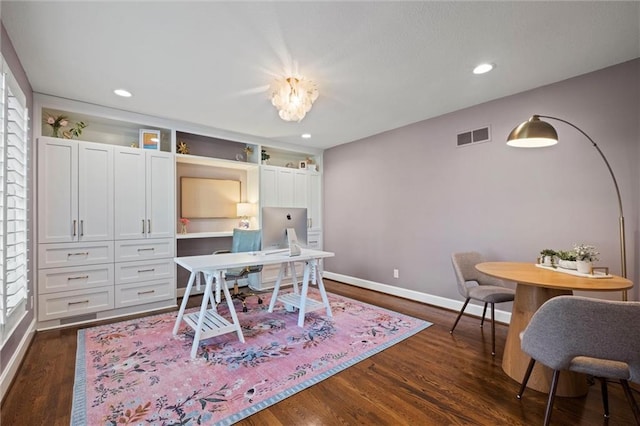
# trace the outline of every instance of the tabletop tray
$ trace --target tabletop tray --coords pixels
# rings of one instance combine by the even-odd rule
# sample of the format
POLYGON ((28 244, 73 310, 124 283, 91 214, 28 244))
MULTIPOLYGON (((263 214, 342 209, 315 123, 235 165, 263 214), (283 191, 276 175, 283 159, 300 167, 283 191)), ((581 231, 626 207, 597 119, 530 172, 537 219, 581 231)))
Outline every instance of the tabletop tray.
POLYGON ((535 264, 536 267, 557 272, 568 274, 585 278, 600 279, 612 278, 614 275, 602 273, 604 272, 595 271, 594 274, 581 273, 576 270, 567 269, 559 267, 553 268, 555 267, 546 266, 539 264, 535 264))

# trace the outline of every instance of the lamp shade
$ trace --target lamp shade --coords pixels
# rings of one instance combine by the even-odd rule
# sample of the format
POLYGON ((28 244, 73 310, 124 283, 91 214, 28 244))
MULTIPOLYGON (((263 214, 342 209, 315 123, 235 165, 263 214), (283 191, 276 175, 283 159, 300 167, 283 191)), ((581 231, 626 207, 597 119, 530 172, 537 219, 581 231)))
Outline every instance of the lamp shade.
POLYGON ((238 203, 237 206, 237 216, 240 217, 250 217, 255 216, 254 208, 254 204, 250 203, 238 203))
POLYGON ((536 148, 550 146, 557 144, 558 138, 556 130, 548 123, 540 120, 538 116, 534 115, 528 120, 522 123, 512 130, 507 139, 507 145, 522 148, 536 148))

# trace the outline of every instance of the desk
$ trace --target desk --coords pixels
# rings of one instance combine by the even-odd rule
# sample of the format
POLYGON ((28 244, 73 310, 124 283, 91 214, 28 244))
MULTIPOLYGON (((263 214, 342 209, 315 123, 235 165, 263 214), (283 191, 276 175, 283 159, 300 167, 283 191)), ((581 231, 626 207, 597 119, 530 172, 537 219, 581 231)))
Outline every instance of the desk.
MULTIPOLYGON (((553 297, 573 294, 573 290, 592 291, 615 291, 631 289, 634 285, 630 280, 617 276, 609 278, 586 278, 540 268, 531 263, 501 262, 487 262, 476 265, 476 269, 485 274, 517 283, 510 324, 503 356, 502 367, 506 374, 521 384, 530 358, 521 350, 520 339, 520 333, 525 329, 533 315, 542 304, 553 297)), ((580 396, 587 393, 587 384, 584 376, 576 373, 562 372, 558 384, 556 395, 561 396, 580 396)), ((548 393, 550 388, 552 371, 537 363, 526 386, 541 392, 548 393)))
POLYGON ((332 315, 325 289, 317 267, 319 259, 335 256, 333 253, 307 249, 303 249, 299 256, 290 257, 287 252, 282 251, 252 252, 180 257, 174 258, 175 263, 188 270, 190 275, 173 331, 175 336, 183 319, 195 332, 190 358, 195 358, 200 340, 235 331, 240 341, 244 343, 244 339, 235 309, 225 279, 226 270, 259 265, 280 264, 280 270, 268 312, 272 312, 277 299, 285 303, 299 308, 298 326, 303 327, 305 312, 325 307, 328 317, 332 315), (294 275, 294 293, 282 295, 278 299, 278 293, 285 268, 289 265, 293 268, 293 262, 305 262, 302 286, 302 293, 298 295, 298 286, 294 275), (188 299, 194 283, 199 273, 203 273, 206 282, 200 311, 184 315, 188 299), (213 292, 214 278, 217 290, 222 290, 231 316, 231 322, 219 315, 216 308, 216 298, 213 292), (307 298, 309 281, 318 285, 323 303, 307 298), (211 309, 207 308, 211 303, 211 309))

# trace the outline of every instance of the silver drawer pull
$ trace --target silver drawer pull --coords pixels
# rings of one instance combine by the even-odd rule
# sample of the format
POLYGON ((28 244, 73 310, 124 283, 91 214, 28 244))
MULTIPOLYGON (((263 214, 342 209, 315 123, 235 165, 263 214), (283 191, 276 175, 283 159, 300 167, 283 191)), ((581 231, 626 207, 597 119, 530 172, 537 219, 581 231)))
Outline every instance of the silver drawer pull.
POLYGON ((68 306, 74 305, 81 304, 89 303, 89 300, 85 300, 81 301, 73 302, 68 302, 68 306))
POLYGON ((138 273, 149 272, 154 272, 155 270, 153 267, 152 269, 148 269, 138 270, 138 273))
POLYGON ((70 277, 66 278, 69 280, 88 279, 90 277, 87 275, 84 276, 70 277))
POLYGON ((155 290, 154 290, 151 290, 147 291, 139 292, 137 293, 138 295, 151 294, 155 292, 155 290))
POLYGON ((76 256, 88 256, 89 254, 89 252, 78 252, 76 253, 68 253, 67 257, 76 256))
POLYGON ((138 248, 137 250, 138 252, 143 251, 152 251, 155 249, 153 248, 138 248))

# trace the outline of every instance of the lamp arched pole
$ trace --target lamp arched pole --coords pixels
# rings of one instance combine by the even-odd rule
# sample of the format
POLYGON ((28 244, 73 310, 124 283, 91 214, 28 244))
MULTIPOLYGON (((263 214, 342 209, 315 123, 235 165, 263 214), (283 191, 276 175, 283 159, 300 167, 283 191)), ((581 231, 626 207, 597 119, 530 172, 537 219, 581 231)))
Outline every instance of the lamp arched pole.
MULTIPOLYGON (((534 117, 552 119, 562 122, 574 128, 587 138, 598 152, 607 167, 613 181, 617 197, 619 209, 619 223, 620 241, 621 263, 621 275, 625 278, 627 278, 626 262, 626 254, 625 231, 623 209, 620 192, 616 178, 612 169, 607 159, 595 141, 581 129, 573 124, 563 119, 551 116, 539 115, 534 115, 534 117)), ((623 300, 627 301, 627 292, 626 289, 623 293, 623 300)))

